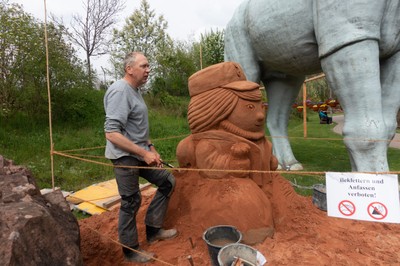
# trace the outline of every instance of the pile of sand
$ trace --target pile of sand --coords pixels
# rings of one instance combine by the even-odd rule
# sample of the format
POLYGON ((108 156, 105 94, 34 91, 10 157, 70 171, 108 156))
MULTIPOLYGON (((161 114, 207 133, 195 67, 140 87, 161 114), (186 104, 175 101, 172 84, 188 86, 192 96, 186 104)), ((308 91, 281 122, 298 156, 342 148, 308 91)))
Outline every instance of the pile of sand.
MULTIPOLYGON (((252 246, 265 256, 268 261, 267 265, 400 265, 400 225, 358 221, 328 217, 326 213, 318 209, 312 204, 311 197, 304 197, 295 193, 289 182, 277 174, 274 182, 273 191, 274 195, 272 203, 274 210, 275 233, 273 237, 252 246)), ((177 185, 174 195, 171 200, 165 226, 178 228, 179 236, 171 240, 158 242, 149 246, 145 241, 144 220, 145 212, 153 194, 154 188, 142 192, 143 201, 137 217, 139 237, 141 247, 157 254, 157 260, 145 265, 190 265, 188 256, 192 257, 195 266, 204 265, 210 265, 210 261, 207 246, 202 237, 204 230, 211 224, 218 220, 216 216, 232 215, 238 219, 235 223, 240 221, 243 210, 228 205, 225 213, 211 214, 197 213, 188 200, 196 198, 196 204, 203 203, 205 208, 214 204, 215 198, 207 196, 226 191, 225 196, 234 196, 245 201, 253 195, 242 194, 232 186, 226 186, 225 182, 217 186, 208 186, 206 181, 199 183, 196 174, 184 174, 174 173, 177 179, 177 185)), ((118 236, 117 232, 118 210, 114 210, 100 215, 91 217, 80 221, 81 238, 81 249, 85 265, 89 266, 106 265, 133 265, 124 262, 121 248, 117 242, 118 236)))

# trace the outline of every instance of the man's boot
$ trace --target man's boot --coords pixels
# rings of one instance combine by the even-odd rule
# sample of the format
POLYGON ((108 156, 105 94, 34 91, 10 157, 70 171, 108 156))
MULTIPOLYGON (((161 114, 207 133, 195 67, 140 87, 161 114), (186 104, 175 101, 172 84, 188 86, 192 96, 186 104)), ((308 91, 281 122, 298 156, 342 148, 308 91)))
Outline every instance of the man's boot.
POLYGON ((146 230, 147 238, 148 243, 153 243, 157 241, 162 240, 171 239, 177 236, 177 234, 178 234, 176 229, 168 229, 168 230, 161 228, 157 228, 149 226, 146 226, 146 230))
POLYGON ((149 252, 146 251, 138 247, 133 249, 136 251, 133 251, 129 249, 123 247, 123 250, 125 261, 132 262, 140 263, 144 263, 152 261, 155 256, 155 253, 149 252))

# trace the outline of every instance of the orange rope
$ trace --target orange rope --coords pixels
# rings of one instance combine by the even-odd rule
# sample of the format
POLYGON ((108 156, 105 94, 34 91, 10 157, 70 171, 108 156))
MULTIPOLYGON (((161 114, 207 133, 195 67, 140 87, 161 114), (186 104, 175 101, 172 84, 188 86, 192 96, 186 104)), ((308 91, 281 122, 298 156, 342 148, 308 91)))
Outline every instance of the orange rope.
MULTIPOLYGON (((219 172, 242 173, 269 173, 286 174, 291 173, 289 174, 306 175, 325 175, 327 172, 307 171, 292 171, 278 170, 274 171, 252 170, 247 170, 225 169, 208 169, 202 168, 198 169, 190 168, 179 168, 177 167, 172 169, 175 171, 183 171, 200 172, 204 171, 213 172, 219 172)), ((86 159, 71 155, 56 151, 53 151, 53 153, 58 155, 70 158, 83 161, 97 164, 106 166, 122 168, 150 169, 165 170, 165 168, 146 166, 127 166, 121 165, 115 166, 111 163, 104 163, 92 160, 86 159)), ((400 174, 400 171, 392 171, 388 172, 351 172, 353 173, 376 174, 400 174)))
POLYGON ((110 241, 115 243, 121 246, 139 254, 152 259, 166 265, 174 266, 175 265, 167 262, 166 262, 154 257, 151 257, 144 253, 137 250, 131 248, 123 244, 118 241, 113 239, 110 237, 106 236, 106 235, 101 233, 95 229, 87 225, 84 225, 88 228, 102 237, 106 238, 110 241))
MULTIPOLYGON (((184 135, 172 136, 158 139, 152 140, 155 142, 165 140, 175 139, 179 138, 183 138, 188 136, 188 134, 186 134, 184 135)), ((92 150, 96 149, 105 148, 104 144, 103 146, 92 147, 86 148, 77 149, 63 150, 63 152, 69 152, 81 150, 92 150)))
MULTIPOLYGON (((305 138, 303 137, 298 137, 278 136, 266 136, 267 138, 272 139, 277 139, 281 138, 288 139, 295 139, 312 140, 335 141, 352 140, 356 141, 375 142, 400 142, 400 140, 378 139, 370 139, 350 138, 330 138, 310 137, 305 138)), ((57 151, 63 153, 67 153, 77 151, 86 151, 99 149, 103 149, 106 147, 104 146, 99 146, 95 147, 84 148, 74 149, 57 151)), ((164 138, 163 140, 178 138, 183 136, 173 136, 175 137, 164 138)), ((86 156, 90 157, 91 156, 96 157, 93 155, 80 155, 82 156, 86 156)), ((155 139, 154 142, 156 142, 163 139, 155 139)), ((104 155, 100 157, 104 158, 104 155)), ((72 155, 74 154, 69 154, 72 155)))

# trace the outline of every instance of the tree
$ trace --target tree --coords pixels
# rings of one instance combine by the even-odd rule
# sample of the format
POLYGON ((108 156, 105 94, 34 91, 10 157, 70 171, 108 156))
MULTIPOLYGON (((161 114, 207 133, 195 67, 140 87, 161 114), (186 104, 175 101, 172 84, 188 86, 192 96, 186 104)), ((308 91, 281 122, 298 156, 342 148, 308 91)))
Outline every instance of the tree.
POLYGON ((83 16, 77 14, 73 15, 70 27, 70 29, 65 29, 65 33, 73 43, 80 47, 85 51, 87 72, 89 75, 90 81, 92 80, 91 57, 102 55, 108 52, 108 48, 110 44, 110 38, 107 37, 111 32, 112 27, 117 21, 117 15, 124 7, 125 3, 120 0, 84 0, 83 3, 85 12, 83 16))
POLYGON ((0 80, 0 91, 1 113, 5 115, 10 113, 16 104, 16 96, 15 87, 18 82, 18 69, 19 65, 17 63, 18 58, 22 56, 20 47, 24 45, 29 45, 24 38, 30 35, 33 29, 26 27, 27 24, 32 18, 26 14, 23 14, 20 6, 15 4, 8 6, 6 1, 2 1, 0 4, 0 80), (24 34, 21 36, 17 35, 18 31, 24 34))
MULTIPOLYGON (((10 114, 16 110, 23 108, 23 104, 26 99, 30 99, 30 101, 35 102, 40 101, 45 95, 45 90, 42 94, 36 87, 37 84, 43 82, 45 75, 39 76, 43 72, 41 66, 44 66, 44 56, 41 64, 37 61, 39 55, 44 55, 43 36, 39 31, 40 27, 36 21, 29 15, 22 10, 21 6, 14 4, 8 5, 6 1, 3 1, 0 6, 0 20, 1 24, 0 31, 0 74, 1 78, 0 83, 0 98, 3 113, 10 114)), ((39 107, 33 104, 27 111, 36 112, 39 107)))
POLYGON ((202 51, 203 68, 211 65, 219 63, 224 61, 224 31, 222 31, 216 30, 215 33, 212 29, 210 33, 201 34, 201 41, 200 43, 202 51))
MULTIPOLYGON (((314 80, 307 83, 307 98, 312 100, 316 102, 323 102, 327 100, 331 97, 332 97, 331 92, 327 83, 326 78, 322 78, 320 79, 314 80)), ((309 76, 312 77, 312 76, 313 75, 309 76)))
POLYGON ((158 74, 153 83, 151 92, 155 97, 158 94, 167 93, 173 96, 189 96, 188 89, 188 78, 199 69, 199 65, 196 65, 197 60, 195 51, 192 44, 181 42, 175 42, 172 48, 163 52, 157 59, 159 65, 158 70, 158 74))
POLYGON ((123 75, 122 62, 126 54, 133 51, 140 51, 144 53, 149 60, 152 68, 152 76, 157 75, 158 65, 156 61, 157 56, 173 46, 172 40, 166 31, 168 24, 162 15, 157 17, 154 11, 150 9, 149 3, 145 0, 141 0, 140 8, 134 11, 132 15, 126 19, 125 24, 121 30, 114 29, 111 53, 111 62, 121 77, 123 75))
MULTIPOLYGON (((1 108, 0 115, 4 116, 22 112, 32 117, 47 115, 48 106, 46 84, 46 55, 44 39, 44 25, 23 11, 20 5, 13 4, 9 5, 6 1, 1 1, 0 6, 0 53, 0 96, 1 108)), ((73 88, 78 88, 87 87, 87 78, 84 74, 80 60, 76 57, 75 52, 69 44, 64 41, 60 28, 53 24, 48 25, 48 36, 50 81, 53 91, 57 97, 57 92, 67 91, 73 88)), ((59 98, 56 100, 63 101, 62 97, 59 98)), ((57 103, 54 98, 54 103, 57 103)))
MULTIPOLYGON (((194 43, 174 42, 169 36, 166 31, 168 25, 163 16, 156 17, 154 10, 152 10, 146 0, 142 0, 140 8, 134 11, 132 15, 126 20, 126 23, 122 30, 114 30, 114 38, 112 48, 112 53, 111 62, 120 77, 123 75, 123 71, 122 64, 124 56, 131 51, 142 51, 148 58, 152 69, 151 74, 151 78, 146 85, 154 99, 158 96, 163 104, 168 99, 173 102, 173 96, 188 96, 188 77, 200 69, 199 54, 200 43, 194 43)), ((209 33, 202 36, 202 43, 205 52, 204 56, 208 65, 218 63, 223 61, 224 47, 224 37, 223 32, 218 31, 209 33)))

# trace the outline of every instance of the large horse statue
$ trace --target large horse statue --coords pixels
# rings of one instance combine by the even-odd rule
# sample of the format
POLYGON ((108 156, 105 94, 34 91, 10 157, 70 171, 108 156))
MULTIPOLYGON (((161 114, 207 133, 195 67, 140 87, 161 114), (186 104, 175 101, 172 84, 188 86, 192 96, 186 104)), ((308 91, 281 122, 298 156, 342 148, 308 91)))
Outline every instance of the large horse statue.
POLYGON ((306 75, 323 71, 330 87, 338 98, 345 114, 343 131, 344 141, 350 157, 352 171, 371 172, 389 172, 387 157, 388 145, 394 136, 397 124, 396 115, 400 106, 400 0, 353 0, 349 1, 337 0, 245 0, 236 10, 225 31, 225 61, 234 61, 240 63, 245 72, 247 79, 256 82, 262 81, 265 85, 268 99, 268 114, 267 125, 272 138, 273 151, 283 169, 302 170, 302 164, 296 160, 287 137, 287 128, 291 106, 298 94, 306 75))

